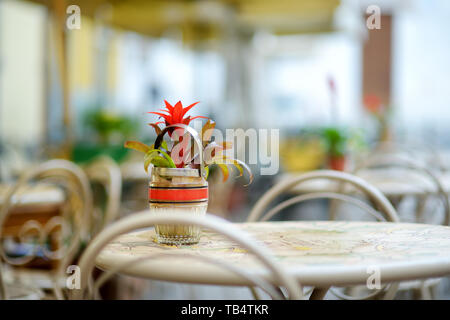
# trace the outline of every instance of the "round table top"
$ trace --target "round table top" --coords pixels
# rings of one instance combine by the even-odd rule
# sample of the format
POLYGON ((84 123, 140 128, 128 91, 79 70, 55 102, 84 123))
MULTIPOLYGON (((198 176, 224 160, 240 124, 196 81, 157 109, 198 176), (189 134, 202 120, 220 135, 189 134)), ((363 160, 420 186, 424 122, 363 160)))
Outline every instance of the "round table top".
MULTIPOLYGON (((269 248, 279 262, 304 285, 323 287, 356 284, 365 284, 374 268, 379 268, 382 283, 394 281, 419 279, 444 276, 450 274, 450 227, 420 224, 376 222, 312 221, 299 222, 263 222, 234 224, 239 228, 249 233, 259 243, 269 248)), ((267 276, 268 272, 251 254, 234 243, 215 233, 205 230, 198 244, 190 246, 170 246, 156 243, 153 228, 122 235, 107 245, 97 258, 95 263, 102 269, 111 269, 137 258, 161 252, 181 255, 177 257, 160 256, 129 265, 120 272, 124 274, 152 279, 190 283, 228 285, 246 285, 245 281, 231 272, 205 262, 181 256, 184 254, 204 256, 226 260, 258 275, 267 276)))

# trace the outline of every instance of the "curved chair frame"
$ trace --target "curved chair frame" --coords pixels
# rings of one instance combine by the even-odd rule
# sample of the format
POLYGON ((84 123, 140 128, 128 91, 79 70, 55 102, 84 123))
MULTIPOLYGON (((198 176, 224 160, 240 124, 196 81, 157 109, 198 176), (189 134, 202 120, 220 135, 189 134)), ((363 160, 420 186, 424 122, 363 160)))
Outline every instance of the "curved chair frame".
MULTIPOLYGON (((433 182, 437 189, 439 197, 443 203, 445 211, 444 220, 442 224, 448 226, 450 225, 450 202, 444 186, 438 176, 431 170, 410 158, 403 157, 398 155, 378 155, 367 159, 358 166, 356 167, 354 172, 357 172, 363 169, 367 169, 381 167, 394 167, 406 169, 417 172, 429 178, 433 182)), ((414 288, 420 292, 421 297, 430 297, 432 292, 426 292, 439 283, 439 279, 434 279, 428 282, 426 280, 419 283, 419 288, 414 288)), ((400 286, 400 290, 404 290, 401 285, 400 286)))
POLYGON ((75 291, 73 298, 78 299, 83 298, 84 293, 88 285, 88 280, 95 266, 95 258, 108 243, 120 235, 134 230, 153 226, 156 224, 170 224, 197 225, 212 230, 221 234, 241 245, 241 246, 254 254, 261 262, 265 266, 272 272, 274 284, 275 283, 286 288, 289 294, 289 299, 300 299, 302 296, 299 288, 295 285, 296 281, 288 274, 282 271, 283 270, 280 266, 273 258, 267 249, 259 245, 248 235, 235 227, 224 219, 209 215, 202 217, 190 216, 175 214, 150 214, 147 210, 134 214, 118 221, 107 227, 93 239, 80 258, 79 265, 81 272, 81 289, 75 291))
MULTIPOLYGON (((70 243, 66 250, 64 255, 61 259, 56 274, 60 274, 61 272, 65 272, 65 266, 69 264, 78 252, 81 240, 87 240, 90 220, 90 215, 92 211, 92 195, 88 179, 81 168, 69 161, 60 159, 56 159, 47 161, 30 169, 23 174, 12 188, 8 192, 4 200, 3 205, 0 210, 0 239, 1 237, 2 227, 6 220, 9 211, 14 205, 12 202, 12 197, 22 186, 26 185, 29 181, 39 179, 68 179, 68 183, 75 183, 76 187, 80 190, 83 201, 83 209, 81 213, 80 226, 74 230, 70 243)), ((54 287, 56 295, 60 295, 59 288, 56 284, 54 287)), ((55 219, 51 220, 53 226, 60 223, 55 219)), ((30 223, 30 229, 38 228, 30 223)), ((4 254, 3 250, 0 246, 1 253, 4 254)))
POLYGON ((107 193, 107 201, 103 217, 99 217, 94 231, 99 231, 105 226, 114 221, 118 218, 120 211, 122 188, 122 177, 120 167, 110 157, 102 156, 95 160, 85 168, 86 173, 91 181, 94 181, 100 183, 107 193))
POLYGON ((6 286, 3 279, 3 272, 4 272, 1 260, 0 261, 0 300, 5 300, 7 297, 6 290, 6 286))
MULTIPOLYGON (((442 164, 441 157, 436 148, 430 146, 422 143, 406 143, 400 143, 393 141, 385 141, 383 142, 374 144, 371 149, 373 153, 368 157, 377 156, 401 156, 400 150, 404 154, 413 157, 417 156, 417 152, 424 151, 430 154, 435 161, 434 163, 429 163, 431 165, 435 165, 438 170, 443 171, 445 170, 442 164)), ((428 159, 424 159, 424 164, 428 164, 428 159)))
POLYGON ((280 292, 281 291, 275 289, 273 285, 261 277, 253 275, 250 273, 225 261, 221 261, 205 256, 196 256, 187 254, 179 255, 181 254, 159 253, 155 253, 147 256, 137 258, 122 264, 119 266, 105 272, 97 279, 93 285, 88 285, 87 289, 90 297, 94 296, 94 298, 98 300, 100 287, 113 276, 129 266, 138 264, 151 259, 164 258, 176 258, 181 256, 184 258, 203 261, 203 262, 216 265, 229 271, 254 284, 255 286, 260 288, 270 296, 273 300, 281 300, 285 298, 280 292))
MULTIPOLYGON (((292 205, 305 201, 315 199, 330 199, 348 202, 362 209, 379 221, 386 221, 395 222, 399 221, 396 211, 386 197, 376 188, 362 179, 353 175, 344 172, 328 170, 320 170, 306 173, 290 179, 275 186, 267 192, 263 196, 256 204, 249 216, 248 221, 266 221, 282 210, 292 205), (343 183, 348 183, 367 194, 383 211, 382 214, 357 198, 345 194, 341 194, 333 192, 316 192, 300 195, 289 199, 282 202, 271 209, 261 218, 264 211, 273 200, 284 192, 290 190, 297 185, 303 182, 316 179, 325 179, 337 181, 343 183)), ((330 291, 339 298, 349 300, 354 300, 358 299, 363 300, 378 297, 386 291, 385 296, 391 296, 397 289, 397 285, 386 285, 363 297, 354 297, 337 292, 334 288, 330 288, 330 291)))
POLYGON ((376 219, 380 221, 386 221, 385 217, 384 217, 377 211, 368 205, 364 202, 356 198, 343 194, 336 193, 332 192, 319 192, 315 193, 312 193, 300 195, 289 199, 279 204, 267 212, 259 221, 267 221, 280 211, 292 205, 297 204, 304 201, 316 199, 325 199, 323 198, 338 200, 345 202, 348 202, 360 208, 368 213, 376 219))
POLYGON ((445 212, 445 216, 444 220, 443 225, 450 225, 450 202, 446 193, 445 188, 442 182, 436 174, 428 168, 423 166, 419 163, 409 158, 399 156, 387 155, 381 156, 375 156, 365 160, 364 162, 355 168, 354 172, 356 173, 363 169, 367 169, 381 167, 393 167, 402 168, 417 172, 429 178, 433 182, 437 189, 439 197, 441 198, 444 206, 445 212))
MULTIPOLYGON (((290 190, 300 183, 311 180, 322 179, 326 179, 344 183, 349 183, 369 196, 372 201, 381 209, 385 216, 387 221, 398 222, 399 219, 395 209, 386 197, 376 188, 362 179, 351 174, 343 172, 330 170, 318 170, 302 174, 277 184, 264 194, 257 202, 251 211, 247 220, 250 222, 259 221, 264 211, 273 200, 284 192, 290 190)), ((312 193, 311 198, 324 198, 330 197, 341 200, 348 200, 349 197, 335 193, 312 193)), ((296 202, 290 201, 287 205, 285 201, 277 206, 278 210, 272 209, 268 214, 273 215, 285 207, 308 199, 308 197, 296 197, 296 202)), ((361 202, 350 200, 355 204, 361 207, 361 202)), ((369 213, 374 213, 371 209, 369 213)))

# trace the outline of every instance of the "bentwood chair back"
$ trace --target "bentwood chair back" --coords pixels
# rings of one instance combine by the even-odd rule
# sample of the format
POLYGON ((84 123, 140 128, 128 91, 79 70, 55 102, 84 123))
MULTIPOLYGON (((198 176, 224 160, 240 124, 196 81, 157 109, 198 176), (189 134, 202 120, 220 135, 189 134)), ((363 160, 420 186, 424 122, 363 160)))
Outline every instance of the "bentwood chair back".
MULTIPOLYGON (((442 203, 444 210, 444 218, 442 224, 447 226, 450 225, 450 204, 447 192, 440 178, 435 172, 418 161, 411 157, 406 157, 398 155, 391 155, 384 154, 380 155, 374 155, 366 159, 355 168, 355 174, 366 169, 390 168, 399 169, 408 172, 419 174, 431 183, 436 192, 433 192, 442 203)), ((411 291, 419 297, 423 299, 433 299, 433 294, 435 289, 442 279, 439 278, 435 279, 429 279, 424 281, 406 282, 401 283, 399 287, 399 291, 411 291)), ((424 213, 423 211, 426 207, 426 203, 430 198, 428 193, 423 196, 418 196, 418 209, 415 215, 415 222, 420 222, 424 213)), ((400 181, 406 184, 411 181, 400 181)), ((400 205, 401 199, 399 199, 397 206, 400 205)))
POLYGON ((295 204, 314 199, 329 199, 347 202, 359 207, 380 221, 386 220, 393 222, 399 221, 396 211, 387 198, 376 188, 364 180, 354 175, 344 172, 329 170, 317 170, 298 175, 279 183, 266 192, 256 203, 249 215, 247 221, 251 222, 256 221, 266 221, 284 209, 295 204), (288 192, 300 184, 307 181, 318 180, 324 180, 322 179, 338 182, 336 192, 326 191, 312 192, 293 197, 278 204, 274 208, 267 210, 268 206, 279 196, 288 192), (378 207, 379 212, 355 196, 345 193, 343 188, 347 183, 364 194, 378 207))
POLYGON ((81 272, 80 289, 71 291, 70 297, 75 299, 96 298, 98 289, 106 280, 128 266, 150 259, 157 259, 163 257, 180 257, 180 255, 167 253, 150 255, 136 258, 108 271, 97 279, 91 286, 92 280, 91 274, 95 266, 95 259, 105 246, 120 235, 138 229, 151 227, 157 224, 168 224, 197 225, 222 235, 240 245, 255 257, 269 272, 269 279, 250 274, 247 270, 222 260, 195 256, 187 256, 191 259, 196 259, 219 266, 238 275, 253 285, 265 291, 274 299, 280 299, 284 297, 279 287, 283 287, 287 290, 289 299, 298 299, 302 297, 300 286, 274 259, 269 251, 264 247, 258 244, 248 235, 234 226, 229 222, 221 218, 207 214, 206 216, 200 217, 175 214, 168 214, 160 215, 143 211, 126 217, 109 225, 92 240, 80 258, 79 265, 81 272))
POLYGON ((383 142, 378 142, 371 147, 369 154, 367 154, 362 158, 381 157, 388 156, 413 158, 419 164, 441 171, 445 170, 441 155, 436 148, 422 142, 417 141, 415 142, 401 143, 397 141, 385 141, 383 142))
MULTIPOLYGON (((249 215, 248 221, 266 221, 287 207, 309 200, 318 199, 327 199, 345 202, 356 206, 372 216, 379 221, 399 222, 399 219, 396 211, 387 198, 376 188, 364 180, 351 174, 339 171, 327 170, 313 171, 293 177, 276 185, 266 192, 255 205, 249 215), (267 210, 268 206, 279 196, 290 191, 298 185, 307 181, 318 180, 324 180, 324 179, 337 182, 336 188, 336 192, 328 191, 316 191, 295 196, 278 204, 271 209, 267 210), (356 191, 366 195, 378 209, 378 210, 358 198, 356 191), (347 184, 352 186, 353 190, 344 190, 347 184)), ((346 300, 358 300, 377 298, 382 296, 385 298, 392 298, 397 290, 397 285, 386 285, 364 296, 358 296, 348 295, 331 287, 330 291, 337 297, 346 300)), ((334 215, 330 218, 334 219, 334 215)))
MULTIPOLYGON (((431 182, 432 187, 435 189, 434 192, 425 192, 425 196, 427 196, 423 201, 427 200, 429 195, 432 193, 436 194, 442 203, 444 208, 444 218, 442 224, 447 226, 450 225, 450 204, 447 192, 441 180, 435 172, 412 158, 396 155, 379 155, 377 156, 372 156, 364 160, 355 168, 354 173, 357 174, 366 169, 398 169, 403 171, 401 172, 408 172, 420 175, 428 182, 431 182)), ((411 181, 403 181, 404 177, 400 176, 401 181, 398 181, 407 184, 411 181)), ((420 219, 421 211, 416 214, 416 219, 420 219)), ((418 208, 425 208, 425 203, 422 203, 418 208)))
POLYGON ((85 169, 86 174, 91 182, 100 184, 106 196, 106 200, 104 205, 104 209, 98 207, 94 209, 93 214, 92 228, 91 233, 96 234, 107 225, 114 221, 119 217, 121 204, 122 184, 122 177, 120 168, 114 160, 109 157, 103 156, 98 158, 88 165, 85 169))
MULTIPOLYGON (((61 295, 61 288, 54 280, 56 274, 65 274, 66 266, 72 263, 78 253, 83 242, 87 242, 89 238, 90 216, 92 209, 92 195, 88 179, 83 170, 71 162, 66 160, 55 159, 47 161, 28 170, 21 176, 15 185, 11 187, 4 198, 0 213, 0 251, 4 266, 9 266, 13 270, 20 265, 22 273, 26 265, 36 258, 37 251, 43 252, 45 257, 56 264, 47 272, 41 273, 39 277, 45 277, 52 282, 54 295, 61 295), (23 224, 18 236, 24 243, 29 243, 30 238, 25 237, 35 234, 34 239, 38 241, 38 250, 32 250, 18 257, 10 257, 5 250, 3 233, 5 223, 17 204, 15 198, 20 199, 20 193, 36 183, 45 185, 50 184, 57 186, 59 190, 64 190, 65 196, 60 214, 51 218, 47 221, 37 221, 32 218, 23 224), (56 231, 56 250, 46 248, 46 243, 49 238, 54 240, 56 231)), ((2 281, 7 291, 6 281, 2 281)))
POLYGON ((3 274, 4 270, 3 269, 2 262, 0 259, 0 300, 5 300, 7 298, 6 291, 6 286, 3 279, 4 275, 3 274))

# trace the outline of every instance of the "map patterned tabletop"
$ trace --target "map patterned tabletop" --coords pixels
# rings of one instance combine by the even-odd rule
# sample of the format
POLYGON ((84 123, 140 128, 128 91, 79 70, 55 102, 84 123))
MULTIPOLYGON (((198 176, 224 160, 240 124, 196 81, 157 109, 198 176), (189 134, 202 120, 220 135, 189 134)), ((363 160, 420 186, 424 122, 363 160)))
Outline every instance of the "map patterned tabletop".
MULTIPOLYGON (((380 222, 314 221, 301 221, 297 222, 272 222, 238 223, 234 225, 250 234, 258 243, 267 247, 286 270, 291 273, 304 285, 323 287, 356 284, 365 284, 372 271, 378 269, 383 283, 395 281, 420 279, 450 275, 450 227, 420 224, 380 222)), ((97 266, 103 269, 116 268, 124 263, 128 265, 120 273, 152 279, 193 283, 212 284, 245 285, 246 281, 231 272, 220 267, 190 258, 185 256, 204 256, 225 260, 242 267, 258 275, 268 275, 268 271, 249 253, 231 241, 217 234, 204 229, 200 243, 189 246, 170 246, 156 243, 154 229, 146 229, 122 235, 106 246, 96 260, 97 266), (137 258, 149 256, 159 253, 169 253, 177 256, 155 256, 136 263, 129 263, 137 258)))

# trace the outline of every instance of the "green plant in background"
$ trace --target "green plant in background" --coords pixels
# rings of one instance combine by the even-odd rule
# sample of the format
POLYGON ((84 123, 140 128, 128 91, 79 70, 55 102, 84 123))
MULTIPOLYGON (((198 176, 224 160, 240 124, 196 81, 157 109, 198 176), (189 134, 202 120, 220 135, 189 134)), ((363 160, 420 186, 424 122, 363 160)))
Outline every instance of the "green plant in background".
POLYGON ((84 125, 96 133, 99 142, 104 145, 112 144, 116 142, 121 143, 126 137, 135 133, 139 123, 134 119, 106 109, 95 109, 87 112, 84 117, 84 125))
POLYGON ((323 139, 325 146, 327 154, 331 157, 340 157, 345 156, 348 150, 348 144, 349 136, 347 130, 342 128, 334 127, 327 127, 322 130, 321 135, 323 139))
POLYGON ((355 152, 360 152, 367 148, 367 145, 365 141, 363 132, 362 130, 338 127, 328 127, 321 129, 321 135, 327 156, 327 166, 334 170, 345 170, 348 157, 355 152))
POLYGON ((82 121, 83 137, 73 146, 71 158, 75 163, 86 163, 101 155, 105 155, 110 157, 116 161, 120 162, 125 159, 128 153, 122 146, 125 139, 131 135, 136 134, 139 127, 139 123, 136 119, 122 115, 116 112, 109 110, 100 108, 97 106, 91 108, 83 114, 82 121))

